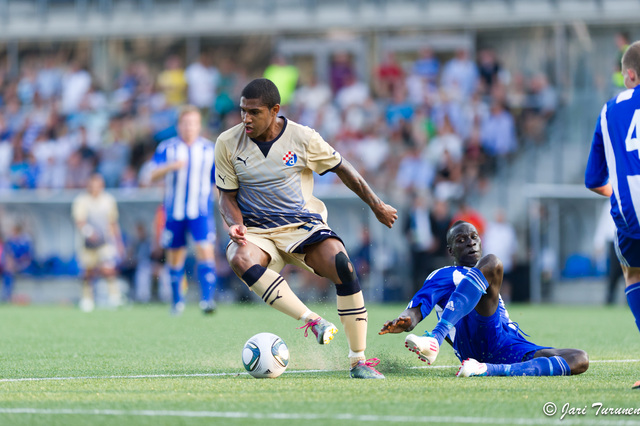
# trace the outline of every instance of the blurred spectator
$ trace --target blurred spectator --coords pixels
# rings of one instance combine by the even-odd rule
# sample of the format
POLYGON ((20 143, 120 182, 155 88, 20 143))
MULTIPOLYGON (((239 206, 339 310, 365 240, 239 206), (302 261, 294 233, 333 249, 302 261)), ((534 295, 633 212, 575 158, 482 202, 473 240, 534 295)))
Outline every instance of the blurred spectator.
POLYGON ((120 116, 116 116, 111 119, 109 125, 109 129, 105 136, 99 152, 99 158, 97 170, 104 178, 106 186, 110 188, 119 186, 120 179, 130 160, 130 142, 127 137, 124 126, 124 118, 120 116))
POLYGON ((353 106, 364 106, 370 98, 370 94, 368 86, 354 75, 352 74, 345 77, 344 83, 342 86, 337 92, 335 96, 335 101, 342 111, 345 111, 353 106))
POLYGON ((441 78, 441 82, 442 88, 455 98, 463 100, 470 98, 477 88, 478 82, 478 70, 476 64, 470 60, 468 50, 464 49, 458 49, 455 54, 454 58, 447 62, 443 68, 441 78))
POLYGON ((165 60, 165 69, 159 73, 157 80, 160 89, 164 94, 166 103, 170 106, 176 107, 185 103, 186 99, 186 95, 187 81, 185 77, 185 72, 183 68, 181 59, 176 55, 171 55, 165 60))
POLYGON ((480 130, 482 143, 484 150, 492 156, 504 157, 514 152, 518 146, 516 138, 515 123, 513 117, 505 108, 501 101, 493 101, 491 107, 489 116, 483 122, 480 130))
POLYGON ((82 66, 78 61, 73 61, 69 69, 63 75, 61 83, 61 112, 66 115, 74 113, 80 109, 80 105, 85 96, 90 90, 92 82, 92 76, 82 66))
POLYGON ((2 301, 11 303, 16 275, 25 271, 31 265, 33 258, 33 246, 31 237, 26 232, 23 225, 18 221, 13 227, 12 232, 3 244, 2 254, 0 255, 3 259, 2 264, 3 284, 2 301))
POLYGON ((123 258, 125 254, 118 218, 118 208, 115 198, 104 191, 104 180, 100 174, 93 174, 88 181, 87 190, 76 197, 72 204, 72 216, 80 237, 77 249, 80 262, 83 272, 83 280, 82 295, 79 306, 82 311, 89 312, 95 308, 94 289, 95 283, 98 278, 103 277, 107 280, 108 302, 109 307, 119 307, 123 302, 118 281, 116 267, 118 260, 123 258))
POLYGON ((556 91, 549 83, 547 75, 540 73, 532 77, 529 84, 529 94, 525 114, 524 131, 527 137, 531 138, 536 142, 542 142, 546 135, 548 124, 554 116, 558 105, 558 100, 556 91))
POLYGON ((456 221, 461 220, 470 223, 475 227, 479 234, 482 239, 485 231, 485 220, 483 216, 469 205, 468 205, 467 201, 463 199, 460 203, 457 211, 452 218, 451 223, 455 223, 456 221))
POLYGON ((435 87, 436 85, 440 70, 440 60, 436 57, 432 47, 426 46, 419 50, 419 55, 413 65, 412 72, 415 75, 421 78, 427 87, 435 87))
POLYGON ((282 55, 275 55, 271 64, 266 68, 262 76, 272 81, 279 90, 281 98, 281 105, 285 106, 290 104, 294 92, 297 86, 300 73, 298 69, 295 65, 288 64, 286 58, 282 55))
POLYGON ((629 33, 622 31, 616 33, 614 40, 617 49, 611 80, 613 87, 614 92, 619 92, 626 89, 624 82, 624 77, 621 71, 621 61, 623 55, 630 43, 629 33))
POLYGON ((404 89, 404 71, 396 58, 395 53, 391 51, 388 51, 383 53, 383 60, 379 63, 374 72, 373 78, 374 90, 376 96, 384 98, 391 98, 396 92, 404 89))
POLYGON ((406 194, 413 192, 425 192, 431 185, 435 176, 435 168, 428 162, 424 161, 421 150, 417 147, 410 147, 402 158, 398 167, 396 178, 396 186, 406 194))
POLYGON ((315 75, 309 75, 307 84, 303 84, 297 88, 293 95, 292 106, 297 113, 299 123, 314 128, 319 127, 321 118, 322 109, 330 103, 333 99, 330 87, 326 84, 319 82, 315 75))
POLYGON ((62 85, 62 78, 63 74, 61 69, 58 65, 54 54, 49 54, 45 56, 42 67, 38 70, 36 80, 36 88, 39 95, 44 101, 48 101, 57 97, 60 93, 62 85))
POLYGON ((494 86, 500 82, 501 73, 503 72, 502 68, 499 62, 495 51, 491 49, 481 49, 478 55, 478 70, 482 91, 486 95, 491 94, 494 86))
POLYGON ((349 82, 353 81, 355 78, 355 72, 353 68, 352 59, 349 53, 345 52, 339 52, 334 54, 331 61, 329 72, 330 85, 333 93, 336 94, 349 82))
POLYGON ((517 260, 516 255, 519 251, 518 246, 517 234, 513 225, 507 221, 506 214, 503 208, 498 208, 495 212, 494 220, 489 222, 486 227, 486 230, 482 238, 483 254, 494 254, 502 261, 504 274, 503 285, 501 292, 504 299, 510 300, 513 277, 513 273, 517 260))
POLYGON ((411 197, 411 204, 404 222, 404 233, 409 242, 411 253, 411 287, 414 291, 420 288, 422 284, 431 271, 430 270, 431 265, 430 256, 437 248, 437 242, 432 228, 428 196, 424 193, 414 192, 411 197))
POLYGON ((216 94, 219 77, 219 73, 216 67, 212 65, 210 55, 206 53, 201 53, 197 61, 188 66, 185 71, 185 76, 188 87, 188 102, 196 106, 200 109, 203 119, 206 122, 209 116, 209 110, 213 104, 216 94))

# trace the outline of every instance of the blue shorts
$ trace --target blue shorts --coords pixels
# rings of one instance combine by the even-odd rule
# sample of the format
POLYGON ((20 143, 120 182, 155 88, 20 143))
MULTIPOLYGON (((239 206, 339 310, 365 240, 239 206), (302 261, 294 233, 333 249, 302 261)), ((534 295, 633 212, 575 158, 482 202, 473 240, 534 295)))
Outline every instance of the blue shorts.
POLYGON ((631 238, 624 235, 618 230, 616 230, 615 249, 620 264, 626 267, 640 267, 640 240, 631 238))
POLYGON ((454 347, 456 354, 461 361, 471 357, 480 362, 496 364, 511 364, 531 360, 537 350, 551 348, 534 344, 525 339, 515 327, 515 323, 507 324, 501 317, 499 308, 491 317, 485 317, 479 314, 474 310, 455 325, 455 333, 454 347))
POLYGON ((213 243, 215 240, 215 234, 211 228, 208 218, 205 216, 200 216, 196 219, 170 220, 166 222, 162 237, 162 244, 164 248, 172 249, 181 248, 186 246, 186 236, 188 231, 196 243, 209 242, 213 243))

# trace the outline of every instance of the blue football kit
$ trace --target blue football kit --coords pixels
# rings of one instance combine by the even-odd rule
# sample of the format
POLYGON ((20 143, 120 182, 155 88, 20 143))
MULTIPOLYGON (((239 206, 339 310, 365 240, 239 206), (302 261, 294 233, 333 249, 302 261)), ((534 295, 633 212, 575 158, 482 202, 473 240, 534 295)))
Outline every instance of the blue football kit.
MULTIPOLYGON (((640 223, 638 217, 640 207, 640 88, 626 90, 609 100, 603 107, 597 120, 590 153, 585 173, 585 184, 587 188, 598 188, 610 183, 612 188, 611 205, 611 214, 616 225, 615 246, 618 258, 622 266, 640 268, 640 223)), ((638 283, 628 283, 625 291, 628 302, 640 330, 640 282, 638 283)))
MULTIPOLYGON (((448 337, 451 341, 456 355, 461 361, 471 357, 480 362, 499 364, 512 364, 532 359, 536 351, 550 347, 540 346, 530 342, 523 336, 517 324, 511 321, 502 299, 499 297, 499 304, 495 313, 489 317, 483 317, 473 309, 452 326, 448 332, 448 337)), ((469 273, 477 273, 478 269, 460 266, 450 266, 436 270, 429 275, 422 287, 413 297, 407 308, 414 308, 419 307, 424 319, 435 309, 439 320, 442 314, 450 301, 452 294, 469 273)))

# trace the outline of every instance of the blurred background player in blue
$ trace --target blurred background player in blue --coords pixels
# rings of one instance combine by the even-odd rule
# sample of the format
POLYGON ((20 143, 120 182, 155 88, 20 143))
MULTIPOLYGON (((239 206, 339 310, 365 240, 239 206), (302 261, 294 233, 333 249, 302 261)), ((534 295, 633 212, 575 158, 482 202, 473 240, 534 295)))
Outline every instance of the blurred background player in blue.
POLYGON ((180 108, 178 116, 178 136, 164 141, 159 145, 154 156, 155 167, 151 174, 151 180, 165 178, 165 193, 164 206, 166 213, 166 221, 162 237, 162 243, 166 250, 166 260, 169 266, 172 295, 172 314, 179 315, 184 309, 184 296, 181 289, 181 284, 185 269, 187 232, 190 233, 195 243, 195 253, 197 261, 197 276, 201 288, 200 307, 205 314, 212 314, 216 308, 213 298, 216 282, 214 256, 215 228, 209 218, 212 213, 212 187, 215 181, 214 144, 200 135, 202 119, 199 109, 191 104, 180 108))
MULTIPOLYGON (((622 267, 626 286, 625 292, 629 306, 635 318, 636 324, 640 330, 640 223, 638 215, 640 207, 640 90, 635 89, 640 83, 640 41, 636 41, 628 47, 622 57, 621 68, 624 79, 624 84, 627 89, 611 99, 604 105, 597 120, 585 174, 585 186, 596 193, 611 198, 611 215, 616 225, 615 245, 618 258, 622 267)), ((634 384, 633 388, 640 389, 640 380, 634 384)))
POLYGON ((86 191, 79 194, 72 203, 72 216, 80 235, 78 251, 78 256, 83 273, 83 288, 80 303, 81 310, 88 312, 93 311, 95 306, 94 293, 94 283, 100 277, 104 277, 107 283, 108 302, 111 307, 116 307, 122 305, 122 297, 117 278, 117 263, 125 254, 119 222, 119 217, 117 203, 114 197, 104 191, 105 182, 101 174, 95 173, 89 179, 86 191))
POLYGON ((16 274, 23 272, 30 266, 33 258, 33 249, 32 240, 28 233, 26 233, 23 224, 18 222, 14 225, 11 233, 4 243, 4 247, 2 251, 2 270, 3 282, 2 301, 7 302, 11 302, 16 274))
POLYGON ((379 334, 396 333, 412 330, 435 309, 439 320, 432 333, 426 332, 422 337, 409 333, 404 344, 422 360, 432 364, 438 355, 440 346, 445 339, 453 346, 456 356, 463 362, 456 376, 460 377, 481 376, 547 376, 580 374, 588 369, 588 357, 585 351, 577 349, 558 349, 537 345, 524 338, 516 322, 512 322, 500 294, 503 276, 503 265, 499 258, 492 254, 482 257, 482 246, 479 233, 471 223, 457 220, 450 228, 447 237, 448 250, 454 261, 454 266, 444 267, 431 273, 420 290, 414 295, 406 310, 395 319, 384 324, 379 334))

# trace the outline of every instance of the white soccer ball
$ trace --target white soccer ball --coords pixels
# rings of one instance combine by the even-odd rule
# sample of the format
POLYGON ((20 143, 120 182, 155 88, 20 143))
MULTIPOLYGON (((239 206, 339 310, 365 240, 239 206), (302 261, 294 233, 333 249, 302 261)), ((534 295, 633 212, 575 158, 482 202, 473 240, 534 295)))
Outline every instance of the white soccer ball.
POLYGON ((255 335, 248 340, 245 344, 242 353, 242 361, 245 368, 254 378, 275 378, 279 376, 286 370, 289 360, 289 349, 283 340, 275 334, 263 332, 255 335))

